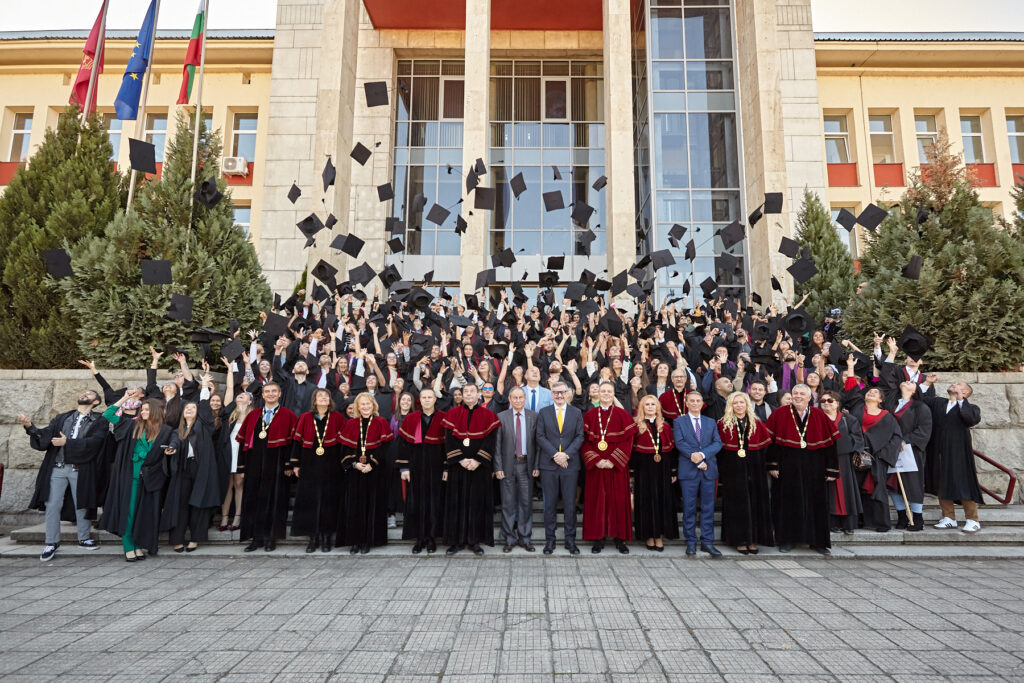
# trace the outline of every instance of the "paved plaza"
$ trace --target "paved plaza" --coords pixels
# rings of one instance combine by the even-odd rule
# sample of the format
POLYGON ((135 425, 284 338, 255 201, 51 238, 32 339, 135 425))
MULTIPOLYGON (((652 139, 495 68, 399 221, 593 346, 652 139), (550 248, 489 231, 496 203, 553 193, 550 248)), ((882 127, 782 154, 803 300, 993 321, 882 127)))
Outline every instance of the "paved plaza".
POLYGON ((120 679, 138 681, 517 681, 1024 680, 1024 561, 762 559, 712 560, 638 556, 598 558, 540 557, 258 557, 237 558, 160 556, 132 566, 108 556, 59 555, 47 565, 28 557, 0 557, 0 679, 6 683, 60 679, 78 682, 120 679))

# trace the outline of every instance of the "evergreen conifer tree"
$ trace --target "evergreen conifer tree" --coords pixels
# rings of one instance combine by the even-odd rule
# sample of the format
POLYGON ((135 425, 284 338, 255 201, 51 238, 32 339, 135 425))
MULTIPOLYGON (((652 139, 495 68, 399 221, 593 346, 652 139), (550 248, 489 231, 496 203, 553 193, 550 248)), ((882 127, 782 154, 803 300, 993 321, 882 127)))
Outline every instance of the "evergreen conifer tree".
POLYGON ((796 285, 796 295, 798 299, 806 295, 805 310, 821 325, 832 308, 845 308, 856 287, 854 264, 848 250, 841 242, 829 214, 816 194, 806 189, 797 221, 797 240, 801 247, 808 246, 811 258, 820 272, 804 283, 796 285))
POLYGON ((103 235, 85 241, 72 252, 75 277, 61 282, 61 286, 79 295, 68 298, 82 322, 77 348, 100 364, 115 367, 139 367, 147 364, 149 345, 160 349, 172 344, 185 351, 196 366, 201 346, 191 341, 193 330, 203 326, 225 331, 231 320, 238 320, 243 329, 259 325, 258 313, 269 308, 271 296, 253 248, 240 228, 234 225, 230 196, 219 172, 220 140, 217 132, 201 131, 197 183, 216 175, 218 189, 226 195, 210 210, 193 200, 194 187, 190 179, 193 136, 189 116, 179 113, 174 134, 168 141, 160 179, 150 179, 141 186, 133 210, 110 221, 103 235), (173 284, 160 286, 141 284, 140 259, 162 259, 171 261, 173 284), (188 325, 165 317, 173 292, 194 298, 192 320, 188 325))
POLYGON ((47 272, 40 253, 43 249, 72 248, 84 239, 100 234, 123 204, 125 186, 120 175, 113 170, 110 160, 112 149, 101 121, 95 117, 88 117, 83 124, 78 107, 70 106, 63 111, 56 128, 48 130, 44 140, 25 168, 18 170, 0 200, 0 309, 0 365, 5 367, 34 368, 71 367, 79 357, 76 344, 79 320, 47 272))
POLYGON ((982 206, 960 157, 950 151, 949 141, 943 136, 928 152, 927 170, 913 174, 907 192, 874 234, 861 262, 866 288, 844 313, 844 329, 853 340, 868 341, 874 333, 898 336, 907 324, 934 338, 932 349, 924 356, 928 370, 965 371, 998 371, 1016 369, 1024 358, 1024 244, 1019 237, 996 225, 991 209, 982 206), (919 281, 903 277, 903 269, 914 255, 920 256, 923 264, 919 281))

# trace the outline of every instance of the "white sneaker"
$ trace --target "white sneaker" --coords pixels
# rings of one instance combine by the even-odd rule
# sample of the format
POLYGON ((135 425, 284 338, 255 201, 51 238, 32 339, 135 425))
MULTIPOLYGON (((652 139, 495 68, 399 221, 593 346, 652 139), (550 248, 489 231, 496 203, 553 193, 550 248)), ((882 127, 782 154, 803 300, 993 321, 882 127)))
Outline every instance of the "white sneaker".
POLYGON ((392 529, 397 528, 397 521, 395 515, 390 515, 387 519, 387 528, 392 529))
POLYGON ((974 533, 980 530, 981 526, 979 522, 972 520, 966 520, 961 532, 968 533, 974 533))
POLYGON ((956 529, 958 525, 957 521, 948 517, 942 517, 938 523, 934 525, 934 528, 939 529, 956 529))

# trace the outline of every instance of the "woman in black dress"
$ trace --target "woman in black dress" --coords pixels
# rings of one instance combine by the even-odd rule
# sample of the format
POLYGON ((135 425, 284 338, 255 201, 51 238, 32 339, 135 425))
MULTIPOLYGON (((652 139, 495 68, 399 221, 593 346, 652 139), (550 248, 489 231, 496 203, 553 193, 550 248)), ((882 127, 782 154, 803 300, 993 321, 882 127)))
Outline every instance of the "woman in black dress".
POLYGON ((840 477, 827 485, 830 514, 830 531, 851 534, 858 526, 863 509, 857 476, 852 463, 853 454, 866 450, 860 423, 853 415, 840 410, 841 396, 838 391, 825 391, 820 400, 820 407, 837 428, 841 436, 836 445, 839 462, 840 477))
POLYGON ((652 394, 641 398, 635 417, 637 433, 629 463, 633 477, 634 531, 637 539, 646 539, 647 550, 663 552, 664 539, 678 539, 679 531, 674 504, 673 486, 677 480, 677 461, 671 425, 663 419, 659 401, 652 394))
POLYGON ((379 416, 377 404, 371 394, 363 391, 354 401, 356 417, 342 425, 339 440, 342 445, 342 458, 344 501, 344 517, 339 526, 339 541, 351 546, 350 553, 368 553, 371 546, 385 545, 387 541, 386 506, 386 479, 383 475, 387 445, 394 437, 387 420, 379 416))
POLYGON ((218 476, 218 466, 213 437, 214 417, 208 400, 203 400, 198 404, 190 401, 183 406, 177 433, 179 444, 177 451, 168 458, 169 480, 161 522, 161 530, 168 530, 168 538, 175 552, 193 552, 198 546, 198 542, 207 542, 209 525, 213 510, 223 501, 218 476), (185 546, 186 534, 190 540, 185 546))
POLYGON ((750 398, 742 392, 734 392, 727 398, 723 417, 717 422, 723 448, 718 452, 719 484, 722 495, 722 541, 735 547, 742 554, 757 554, 761 545, 775 544, 765 455, 771 438, 764 424, 756 418, 750 398))

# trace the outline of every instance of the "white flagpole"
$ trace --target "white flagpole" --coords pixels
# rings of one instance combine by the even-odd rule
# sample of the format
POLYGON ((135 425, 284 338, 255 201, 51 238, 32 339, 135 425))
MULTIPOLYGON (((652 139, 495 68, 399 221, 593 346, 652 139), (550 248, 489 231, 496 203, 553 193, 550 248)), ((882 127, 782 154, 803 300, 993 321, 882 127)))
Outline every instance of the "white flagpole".
MULTIPOLYGON (((155 0, 153 28, 153 34, 147 59, 147 68, 145 73, 140 105, 137 115, 135 138, 140 140, 144 132, 146 105, 151 72, 153 67, 153 55, 157 38, 157 30, 160 5, 160 0, 155 0)), ((132 209, 135 190, 137 170, 132 169, 130 179, 129 191, 126 208, 126 213, 132 209)))
MULTIPOLYGON (((198 154, 200 135, 200 125, 202 113, 202 96, 206 49, 208 38, 209 0, 205 0, 203 4, 203 18, 201 54, 198 75, 196 112, 194 124, 194 137, 192 155, 192 163, 190 177, 194 193, 196 182, 196 176, 198 164, 198 154)), ((187 229, 188 236, 190 236, 192 215, 195 202, 194 197, 190 205, 190 214, 187 229)), ((185 248, 185 254, 188 255, 189 243, 187 238, 185 248)))
POLYGON ((87 92, 86 101, 83 106, 83 114, 82 123, 88 118, 90 106, 95 92, 98 85, 99 65, 103 55, 105 39, 105 28, 107 13, 109 6, 109 0, 104 0, 101 15, 99 34, 87 92))

